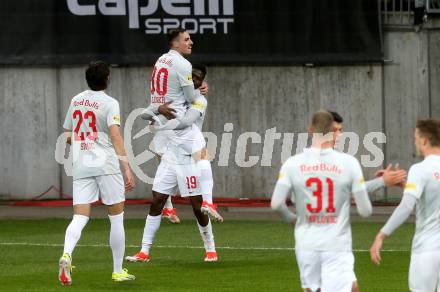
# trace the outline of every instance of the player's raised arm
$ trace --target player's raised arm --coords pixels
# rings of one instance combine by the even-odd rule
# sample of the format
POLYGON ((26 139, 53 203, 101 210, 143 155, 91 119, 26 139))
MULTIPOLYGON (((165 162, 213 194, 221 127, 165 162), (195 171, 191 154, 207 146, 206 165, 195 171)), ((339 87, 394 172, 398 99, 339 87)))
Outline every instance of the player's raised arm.
POLYGON ((364 179, 362 172, 361 166, 357 160, 353 158, 353 162, 352 166, 353 170, 352 185, 352 192, 356 205, 358 213, 363 217, 369 217, 372 213, 372 205, 367 192, 364 179))
POLYGON ((399 168, 397 163, 393 170, 393 165, 389 164, 386 169, 383 169, 377 172, 376 173, 377 178, 367 181, 366 184, 367 192, 369 193, 374 192, 382 188, 386 187, 395 186, 399 186, 403 187, 407 174, 405 170, 399 168))
POLYGON ((293 223, 296 221, 296 215, 290 211, 286 203, 287 198, 288 198, 292 191, 292 184, 287 176, 288 160, 283 165, 280 171, 278 180, 275 186, 271 201, 271 208, 279 213, 283 218, 286 222, 293 223))

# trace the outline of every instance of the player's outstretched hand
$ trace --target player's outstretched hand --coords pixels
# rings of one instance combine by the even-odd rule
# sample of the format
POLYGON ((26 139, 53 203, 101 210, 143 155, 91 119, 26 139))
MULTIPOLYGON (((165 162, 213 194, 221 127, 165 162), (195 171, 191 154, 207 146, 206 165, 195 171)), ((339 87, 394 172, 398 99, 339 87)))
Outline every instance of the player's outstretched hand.
POLYGON ((396 164, 395 169, 396 172, 398 172, 399 177, 400 175, 401 181, 394 185, 402 188, 404 188, 406 184, 407 172, 404 170, 400 168, 399 164, 396 164))
POLYGON ((133 190, 135 186, 135 180, 133 175, 130 169, 129 168, 124 172, 125 190, 127 192, 129 192, 133 190))
POLYGON ((374 175, 377 177, 379 177, 383 176, 384 172, 388 170, 391 170, 392 166, 391 162, 390 165, 389 163, 386 169, 383 169, 376 171, 374 175))
POLYGON ((169 106, 171 102, 167 102, 164 104, 159 106, 158 111, 161 114, 167 118, 168 120, 176 118, 174 117, 176 116, 172 113, 177 111, 169 106))
POLYGON ((207 95, 209 90, 209 87, 207 82, 203 81, 200 87, 199 88, 201 94, 203 95, 207 95))
POLYGON ((393 164, 389 164, 386 169, 381 170, 375 173, 376 176, 382 176, 384 180, 385 186, 389 187, 390 186, 402 186, 404 183, 406 179, 407 174, 405 170, 401 169, 397 163, 394 168, 393 170, 393 164))
POLYGON ((379 232, 376 237, 374 242, 370 249, 370 255, 371 259, 375 264, 380 265, 381 259, 380 253, 385 236, 386 235, 381 232, 379 232))

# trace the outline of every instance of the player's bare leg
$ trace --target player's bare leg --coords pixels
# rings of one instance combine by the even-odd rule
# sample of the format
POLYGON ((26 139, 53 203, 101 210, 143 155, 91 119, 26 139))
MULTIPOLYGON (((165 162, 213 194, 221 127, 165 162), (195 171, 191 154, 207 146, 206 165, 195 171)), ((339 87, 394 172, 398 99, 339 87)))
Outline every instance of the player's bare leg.
POLYGON ((199 178, 203 201, 201 209, 203 213, 207 214, 215 220, 219 222, 223 222, 223 218, 220 214, 217 209, 217 205, 213 204, 213 200, 212 196, 213 190, 213 178, 211 164, 209 158, 209 154, 206 147, 200 151, 192 155, 197 164, 200 170, 200 178, 199 178))
POLYGON ((171 200, 171 196, 169 196, 164 206, 162 213, 162 217, 168 219, 171 223, 175 223, 176 224, 180 223, 180 219, 177 215, 176 208, 174 208, 171 200))
POLYGON ((204 260, 208 262, 217 261, 218 259, 217 254, 215 248, 215 243, 213 234, 212 230, 212 226, 209 217, 201 211, 202 203, 202 196, 191 196, 190 199, 194 214, 197 219, 199 229, 202 239, 204 243, 205 251, 206 252, 204 260))
POLYGON ((90 204, 81 204, 73 206, 74 212, 73 218, 66 230, 63 254, 59 261, 59 281, 64 285, 71 285, 72 281, 71 273, 72 269, 72 254, 75 247, 81 236, 82 230, 86 225, 89 219, 91 209, 90 204))
POLYGON ((128 274, 127 270, 122 267, 125 249, 125 233, 123 219, 124 221, 124 201, 116 204, 108 206, 108 216, 111 224, 110 235, 109 240, 112 251, 113 259, 113 268, 112 279, 119 282, 121 281, 134 280, 135 276, 128 274))
POLYGON ((164 194, 153 191, 153 201, 150 207, 149 213, 146 219, 142 241, 142 246, 141 251, 132 256, 127 256, 125 259, 129 261, 136 262, 140 261, 144 262, 148 262, 150 259, 150 249, 153 243, 155 235, 160 226, 163 208, 169 196, 164 194))
POLYGON ((352 292, 359 292, 359 288, 358 287, 357 282, 353 282, 352 288, 352 292))

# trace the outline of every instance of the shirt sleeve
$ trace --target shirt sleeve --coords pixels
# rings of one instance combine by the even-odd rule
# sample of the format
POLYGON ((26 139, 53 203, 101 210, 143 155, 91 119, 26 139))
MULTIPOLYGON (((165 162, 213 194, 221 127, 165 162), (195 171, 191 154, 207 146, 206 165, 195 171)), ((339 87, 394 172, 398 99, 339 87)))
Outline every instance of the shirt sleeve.
POLYGON ((64 125, 63 123, 63 128, 67 130, 72 130, 72 121, 73 117, 72 114, 73 102, 71 102, 65 118, 64 125))
POLYGON ((404 195, 411 195, 415 197, 416 199, 420 199, 421 196, 423 192, 423 190, 425 186, 425 181, 423 178, 423 174, 421 170, 418 166, 419 165, 413 165, 409 170, 408 175, 407 182, 404 189, 404 195))
POLYGON ((110 105, 107 115, 107 126, 109 127, 113 125, 119 125, 120 127, 120 112, 119 103, 117 102, 115 102, 110 105))
POLYGON ((383 178, 382 176, 368 181, 366 183, 366 188, 368 193, 374 192, 380 189, 385 187, 385 183, 383 178))
POLYGON ((207 106, 207 102, 204 98, 198 97, 191 103, 191 107, 190 108, 198 111, 203 115, 205 113, 207 106))
POLYGON ((291 181, 287 174, 289 173, 289 169, 288 171, 289 165, 289 160, 287 160, 282 166, 278 176, 277 184, 281 184, 286 186, 290 188, 293 188, 292 182, 291 181))
POLYGON ((289 166, 289 159, 283 165, 279 173, 278 179, 271 199, 271 208, 279 213, 283 218, 287 222, 291 222, 296 219, 296 215, 289 210, 286 203, 286 199, 291 195, 292 191, 292 183, 287 175, 289 166))
POLYGON ((388 236, 392 234, 395 230, 405 222, 410 215, 416 204, 416 198, 413 196, 405 193, 399 205, 395 210, 384 226, 381 231, 388 236))
POLYGON ((360 164, 357 159, 353 158, 351 163, 352 177, 352 182, 351 191, 353 194, 365 191, 366 193, 366 186, 365 181, 360 164))
POLYGON ((180 64, 176 69, 178 79, 181 87, 189 86, 193 86, 192 73, 192 65, 188 62, 180 64))

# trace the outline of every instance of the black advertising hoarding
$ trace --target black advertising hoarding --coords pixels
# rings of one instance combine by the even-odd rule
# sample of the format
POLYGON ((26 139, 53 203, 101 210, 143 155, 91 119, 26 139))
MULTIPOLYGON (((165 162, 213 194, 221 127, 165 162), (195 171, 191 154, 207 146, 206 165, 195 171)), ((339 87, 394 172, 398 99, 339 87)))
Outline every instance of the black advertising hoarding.
POLYGON ((167 48, 164 32, 175 27, 185 27, 191 34, 194 44, 192 60, 211 64, 239 64, 260 65, 269 64, 280 65, 313 63, 318 64, 347 64, 373 62, 381 62, 382 56, 381 31, 377 0, 163 0, 0 0, 0 64, 20 64, 51 65, 88 63, 92 59, 102 59, 115 64, 152 64, 167 48))

